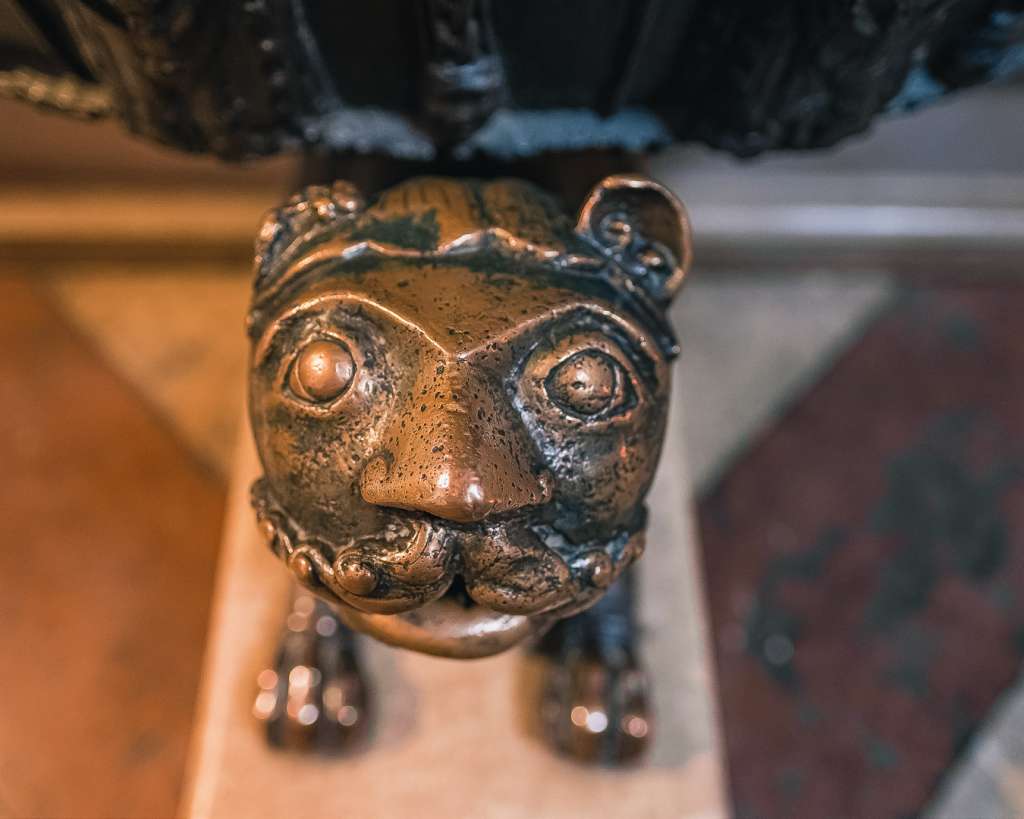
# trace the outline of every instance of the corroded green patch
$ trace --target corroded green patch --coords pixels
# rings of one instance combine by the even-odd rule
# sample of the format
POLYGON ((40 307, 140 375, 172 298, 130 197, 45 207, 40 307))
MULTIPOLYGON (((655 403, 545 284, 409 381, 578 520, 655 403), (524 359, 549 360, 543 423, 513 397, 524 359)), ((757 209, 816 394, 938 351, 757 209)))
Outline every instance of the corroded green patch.
POLYGON ((436 249, 439 243, 440 231, 435 208, 418 215, 408 215, 396 216, 384 219, 368 218, 360 222, 350 234, 350 239, 380 242, 403 248, 425 252, 436 249))

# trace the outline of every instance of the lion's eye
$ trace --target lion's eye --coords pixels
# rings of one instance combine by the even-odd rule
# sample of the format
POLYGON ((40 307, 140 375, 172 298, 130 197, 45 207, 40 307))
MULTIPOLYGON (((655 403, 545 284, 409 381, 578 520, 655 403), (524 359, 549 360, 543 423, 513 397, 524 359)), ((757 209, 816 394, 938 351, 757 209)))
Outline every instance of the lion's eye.
POLYGON ((565 359, 552 369, 545 381, 545 388, 549 397, 556 405, 572 414, 589 418, 609 413, 623 405, 629 397, 629 380, 621 365, 610 356, 598 350, 584 350, 565 359))
POLYGON ((293 394, 305 401, 312 403, 326 403, 340 396, 351 385, 355 372, 355 362, 350 352, 341 342, 321 339, 310 342, 298 354, 292 364, 288 379, 288 385, 293 394))

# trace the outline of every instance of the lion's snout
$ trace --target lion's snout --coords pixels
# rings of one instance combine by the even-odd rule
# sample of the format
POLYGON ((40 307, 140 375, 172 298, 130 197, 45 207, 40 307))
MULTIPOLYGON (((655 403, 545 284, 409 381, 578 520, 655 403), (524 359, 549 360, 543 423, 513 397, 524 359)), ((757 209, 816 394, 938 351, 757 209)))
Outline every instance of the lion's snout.
POLYGON ((421 512, 445 521, 467 524, 548 502, 551 498, 551 476, 535 470, 536 453, 520 419, 513 415, 500 389, 448 358, 444 363, 429 370, 385 430, 382 449, 365 465, 359 482, 362 500, 374 505, 421 512))

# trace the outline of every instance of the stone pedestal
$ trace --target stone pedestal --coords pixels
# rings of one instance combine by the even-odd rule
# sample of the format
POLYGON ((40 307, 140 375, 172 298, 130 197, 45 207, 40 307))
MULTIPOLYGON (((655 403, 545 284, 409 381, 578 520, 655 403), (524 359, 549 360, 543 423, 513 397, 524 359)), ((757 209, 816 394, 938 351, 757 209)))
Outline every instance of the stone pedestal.
POLYGON ((652 672, 656 719, 652 751, 641 766, 623 770, 589 769, 557 757, 528 732, 525 711, 531 671, 525 653, 515 651, 484 660, 456 661, 418 655, 366 641, 364 655, 377 697, 376 735, 368 748, 345 758, 323 759, 270 750, 251 711, 257 672, 271 660, 288 599, 290 575, 261 544, 248 503, 248 488, 258 469, 246 429, 233 477, 189 777, 183 812, 190 819, 218 819, 296 816, 325 817, 518 819, 522 817, 660 817, 717 816, 727 814, 714 706, 714 686, 705 637, 705 622, 682 437, 678 383, 672 401, 673 415, 658 478, 649 498, 652 515, 646 554, 641 561, 643 654, 652 672))

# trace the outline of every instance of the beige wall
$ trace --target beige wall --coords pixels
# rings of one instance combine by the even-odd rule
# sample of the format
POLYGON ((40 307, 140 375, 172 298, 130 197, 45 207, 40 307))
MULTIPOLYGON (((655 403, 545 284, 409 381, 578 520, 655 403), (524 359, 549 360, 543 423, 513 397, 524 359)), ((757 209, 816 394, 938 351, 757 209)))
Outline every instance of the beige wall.
POLYGON ((30 183, 72 185, 108 184, 113 181, 126 184, 147 184, 155 180, 168 179, 187 186, 220 185, 268 186, 277 183, 286 188, 291 175, 292 159, 280 158, 235 165, 204 157, 197 157, 152 144, 128 134, 116 123, 109 121, 86 122, 39 110, 22 103, 0 100, 0 187, 30 183))

